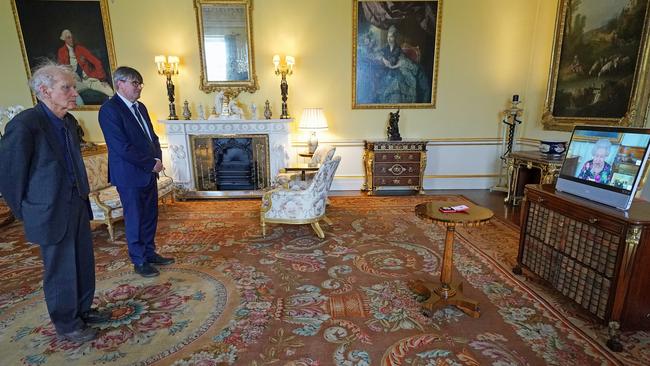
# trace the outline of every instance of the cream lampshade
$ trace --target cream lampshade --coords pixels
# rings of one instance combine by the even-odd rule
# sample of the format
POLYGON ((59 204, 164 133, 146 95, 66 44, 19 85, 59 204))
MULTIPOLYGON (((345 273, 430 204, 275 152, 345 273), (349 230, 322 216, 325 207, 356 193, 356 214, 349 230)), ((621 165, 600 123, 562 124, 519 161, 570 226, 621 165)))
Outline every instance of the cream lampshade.
POLYGON ((309 153, 314 153, 317 147, 318 143, 316 132, 319 131, 323 131, 328 129, 327 121, 324 115, 322 108, 304 108, 302 116, 298 127, 300 130, 313 131, 308 141, 309 153))

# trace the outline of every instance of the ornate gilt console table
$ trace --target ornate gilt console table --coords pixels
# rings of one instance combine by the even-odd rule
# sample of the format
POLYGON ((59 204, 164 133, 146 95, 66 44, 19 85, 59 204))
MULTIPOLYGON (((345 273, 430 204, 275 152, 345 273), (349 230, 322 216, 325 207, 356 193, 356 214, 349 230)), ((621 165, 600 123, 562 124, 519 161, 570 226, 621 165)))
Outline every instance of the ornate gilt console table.
POLYGON ((426 152, 427 141, 417 140, 389 141, 385 140, 367 141, 365 143, 364 155, 365 179, 362 189, 371 195, 380 190, 388 191, 401 190, 410 190, 419 193, 423 193, 423 180, 427 157, 426 152))
POLYGON ((553 184, 558 175, 563 162, 564 155, 551 155, 542 153, 538 151, 517 151, 511 153, 506 160, 508 175, 508 193, 504 201, 513 205, 518 205, 524 194, 524 186, 527 184, 553 184))

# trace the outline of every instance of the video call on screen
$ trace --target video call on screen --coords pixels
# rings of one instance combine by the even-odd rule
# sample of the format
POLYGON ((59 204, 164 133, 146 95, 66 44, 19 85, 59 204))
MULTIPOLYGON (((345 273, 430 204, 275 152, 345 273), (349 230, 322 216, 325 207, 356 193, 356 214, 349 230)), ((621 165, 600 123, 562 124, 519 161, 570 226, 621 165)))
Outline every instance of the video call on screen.
POLYGON ((562 169, 563 174, 615 187, 624 190, 631 190, 642 163, 650 138, 647 134, 612 132, 602 131, 576 131, 570 144, 565 162, 562 169), (611 172, 611 176, 602 182, 584 177, 583 168, 596 158, 597 153, 602 154, 602 150, 595 154, 595 150, 599 150, 596 141, 606 139, 612 144, 604 160, 611 172))

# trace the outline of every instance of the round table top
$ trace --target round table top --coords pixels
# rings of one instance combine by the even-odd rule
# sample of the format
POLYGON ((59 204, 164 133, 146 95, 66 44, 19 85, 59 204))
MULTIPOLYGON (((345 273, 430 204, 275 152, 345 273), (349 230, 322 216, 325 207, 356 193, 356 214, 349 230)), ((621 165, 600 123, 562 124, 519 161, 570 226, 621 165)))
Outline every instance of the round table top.
POLYGON ((483 224, 489 221, 494 215, 491 210, 471 203, 463 202, 435 201, 419 204, 415 207, 415 212, 418 217, 446 226, 454 226, 459 225, 474 226, 483 224), (445 206, 456 206, 463 204, 470 207, 468 210, 463 212, 445 213, 439 211, 439 208, 445 206))

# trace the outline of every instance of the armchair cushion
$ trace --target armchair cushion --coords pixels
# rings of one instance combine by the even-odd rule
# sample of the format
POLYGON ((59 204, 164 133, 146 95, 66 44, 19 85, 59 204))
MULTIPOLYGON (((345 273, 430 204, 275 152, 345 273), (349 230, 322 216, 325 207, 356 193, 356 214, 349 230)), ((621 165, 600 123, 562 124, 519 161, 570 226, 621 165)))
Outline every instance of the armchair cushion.
POLYGON ((307 220, 315 218, 321 215, 324 211, 324 200, 318 198, 318 192, 311 190, 290 191, 283 188, 279 188, 268 192, 264 196, 269 198, 262 201, 268 204, 268 210, 265 214, 265 218, 270 219, 307 220))
POLYGON ((111 208, 110 214, 111 218, 118 218, 122 216, 122 206, 116 187, 110 186, 104 189, 93 191, 90 195, 90 202, 93 214, 93 220, 106 220, 106 212, 99 206, 98 201, 111 208), (96 194, 96 200, 94 198, 96 194))

